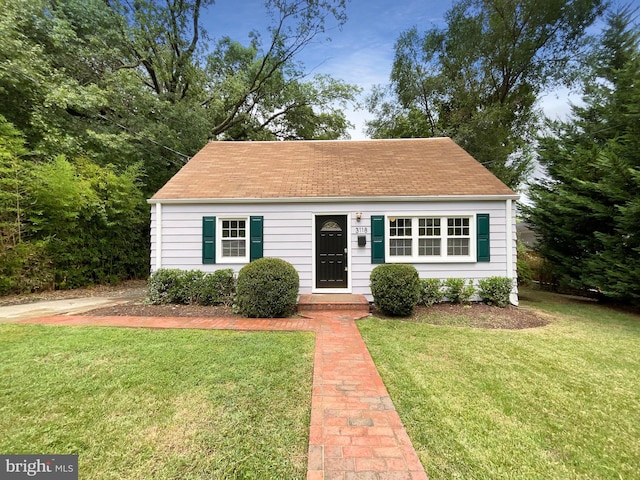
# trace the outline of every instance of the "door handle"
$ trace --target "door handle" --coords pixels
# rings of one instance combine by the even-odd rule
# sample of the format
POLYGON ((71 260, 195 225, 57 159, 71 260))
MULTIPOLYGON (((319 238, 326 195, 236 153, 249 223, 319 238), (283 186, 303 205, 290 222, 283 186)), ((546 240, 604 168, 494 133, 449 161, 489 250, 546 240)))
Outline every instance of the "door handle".
POLYGON ((348 248, 345 247, 344 250, 344 261, 345 269, 344 267, 345 272, 348 271, 348 260, 347 262, 348 256, 348 248))

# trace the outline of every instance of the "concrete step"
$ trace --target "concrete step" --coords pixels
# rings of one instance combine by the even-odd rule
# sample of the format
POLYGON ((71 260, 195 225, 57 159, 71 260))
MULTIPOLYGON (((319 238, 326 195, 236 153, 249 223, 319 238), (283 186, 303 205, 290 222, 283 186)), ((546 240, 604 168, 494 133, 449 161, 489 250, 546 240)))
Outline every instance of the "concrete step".
POLYGON ((298 303, 298 312, 313 311, 340 310, 359 311, 357 312, 369 313, 369 302, 363 295, 353 294, 301 294, 298 303))

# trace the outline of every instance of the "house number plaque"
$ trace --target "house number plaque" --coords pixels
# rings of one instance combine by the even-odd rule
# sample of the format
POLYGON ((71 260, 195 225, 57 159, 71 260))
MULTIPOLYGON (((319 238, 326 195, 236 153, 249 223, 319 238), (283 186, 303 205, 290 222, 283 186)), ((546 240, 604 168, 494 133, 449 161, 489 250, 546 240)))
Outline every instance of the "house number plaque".
POLYGON ((355 227, 355 233, 358 234, 367 234, 368 232, 368 227, 355 227))

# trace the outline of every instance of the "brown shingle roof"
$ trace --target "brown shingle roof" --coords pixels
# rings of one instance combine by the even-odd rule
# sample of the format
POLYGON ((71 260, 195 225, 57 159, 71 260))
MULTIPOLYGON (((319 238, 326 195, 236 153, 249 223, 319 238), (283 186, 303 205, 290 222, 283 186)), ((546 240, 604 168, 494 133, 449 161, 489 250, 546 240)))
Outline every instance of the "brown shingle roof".
POLYGON ((210 142, 199 152, 162 188, 153 196, 151 200, 178 199, 255 199, 356 197, 396 197, 477 195, 516 195, 510 189, 449 138, 372 140, 354 141, 225 142, 210 142))

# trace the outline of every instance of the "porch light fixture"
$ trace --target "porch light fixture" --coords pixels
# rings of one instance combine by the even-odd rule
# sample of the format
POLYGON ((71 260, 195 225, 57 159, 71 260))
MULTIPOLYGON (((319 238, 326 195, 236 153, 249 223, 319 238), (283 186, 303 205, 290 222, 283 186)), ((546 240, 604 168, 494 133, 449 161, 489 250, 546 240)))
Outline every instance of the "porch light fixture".
POLYGON ((362 212, 356 212, 355 217, 356 215, 356 220, 359 222, 361 220, 362 216, 362 212))

